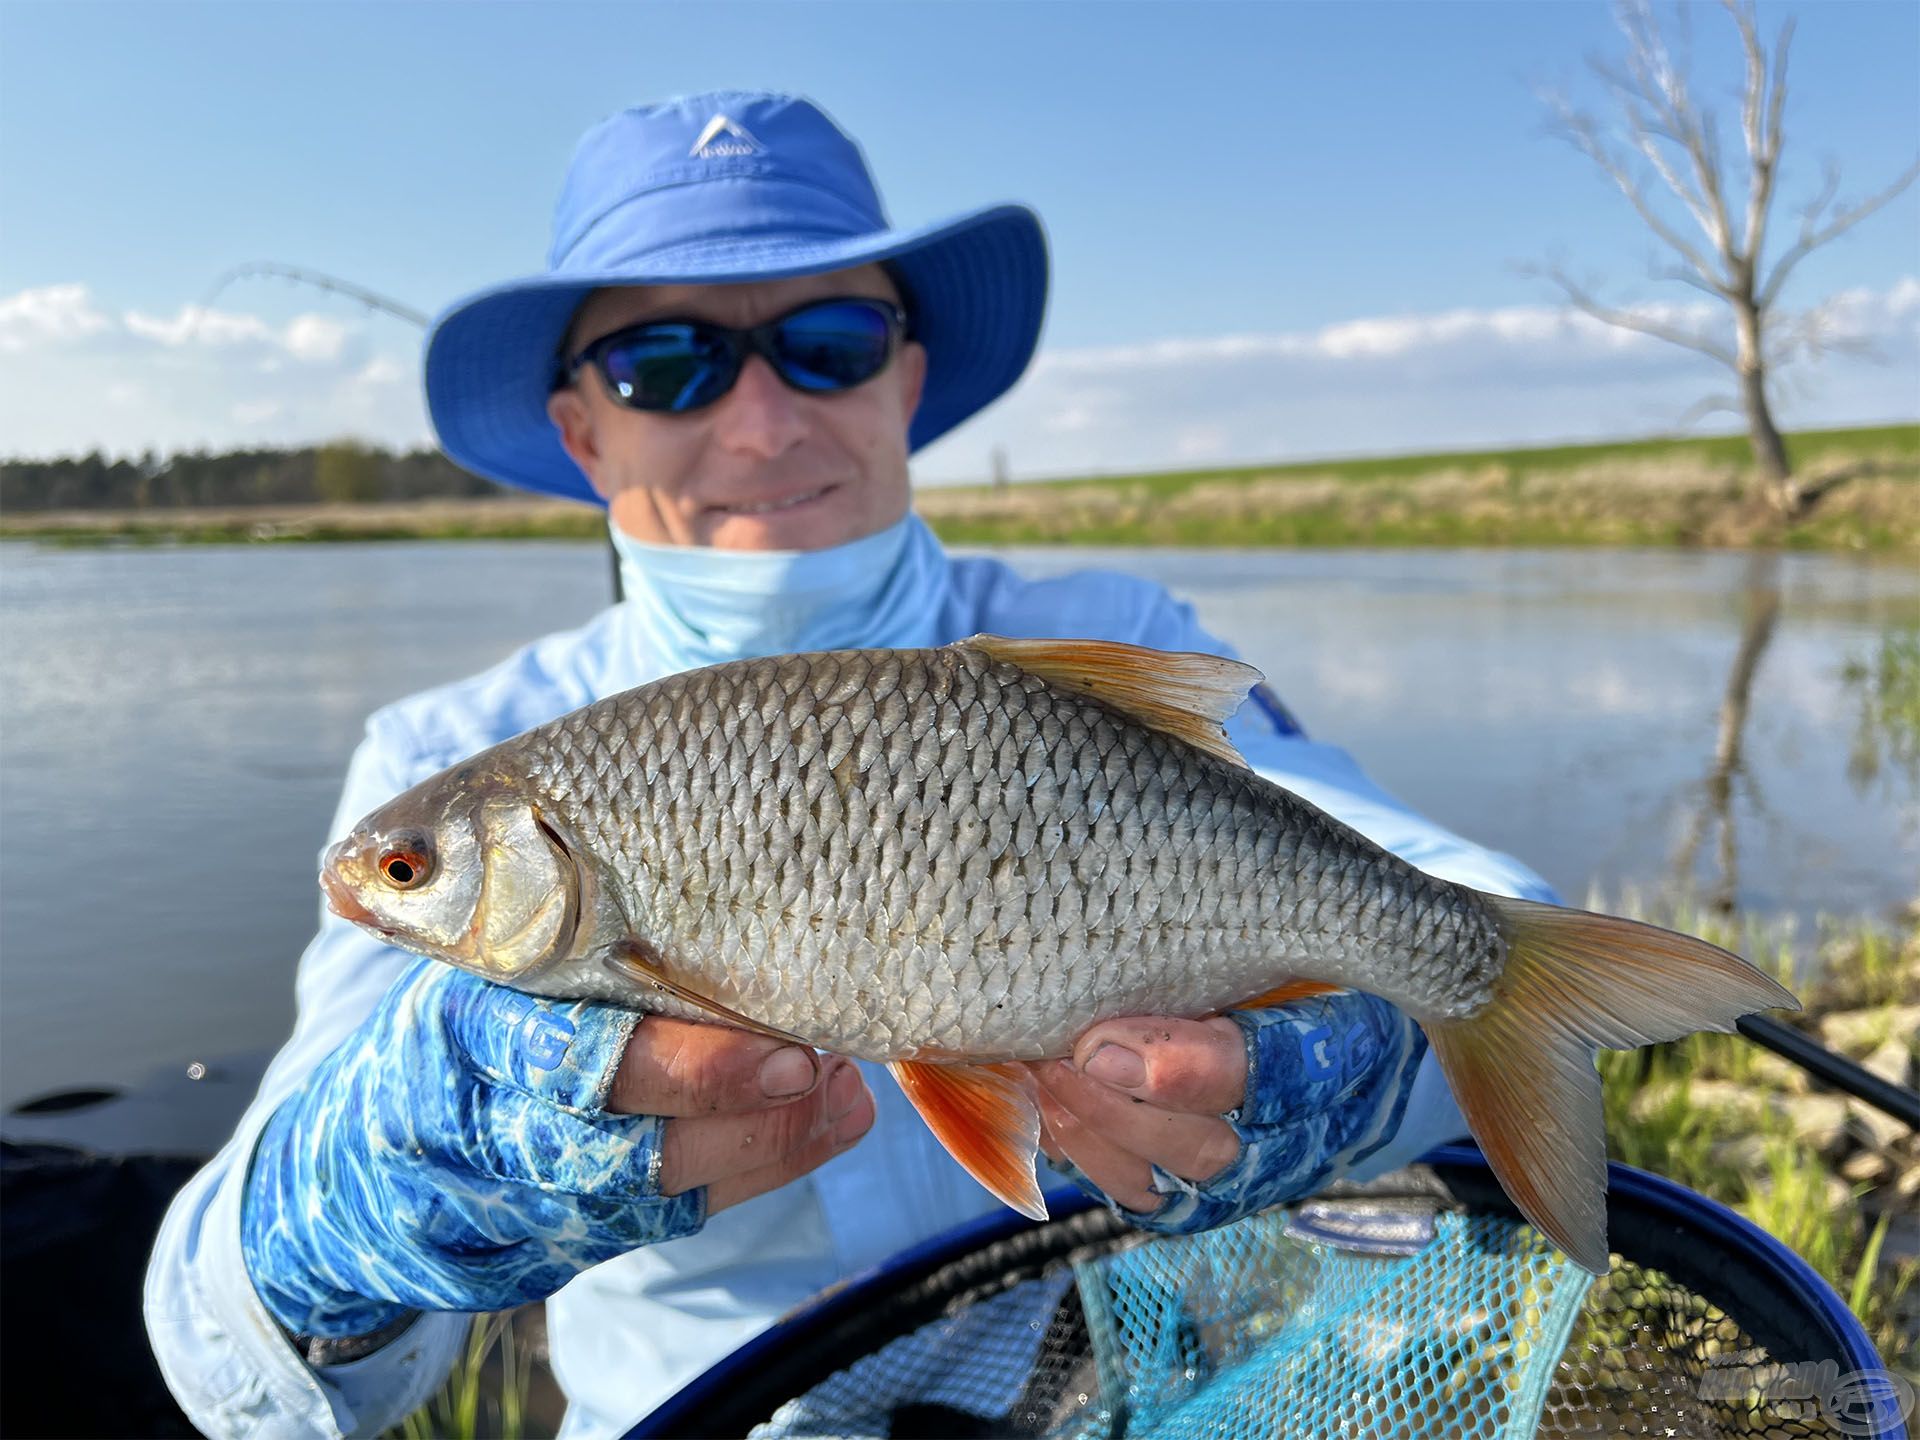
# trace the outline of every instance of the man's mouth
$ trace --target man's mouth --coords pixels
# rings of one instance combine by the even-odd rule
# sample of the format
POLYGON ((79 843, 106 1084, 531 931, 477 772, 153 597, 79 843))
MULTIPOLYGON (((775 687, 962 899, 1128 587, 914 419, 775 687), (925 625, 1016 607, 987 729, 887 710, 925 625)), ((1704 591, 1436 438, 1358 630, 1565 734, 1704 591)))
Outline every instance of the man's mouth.
POLYGON ((774 513, 795 508, 822 498, 837 487, 828 485, 810 491, 774 500, 716 505, 709 508, 719 513, 733 515, 761 515, 774 513))

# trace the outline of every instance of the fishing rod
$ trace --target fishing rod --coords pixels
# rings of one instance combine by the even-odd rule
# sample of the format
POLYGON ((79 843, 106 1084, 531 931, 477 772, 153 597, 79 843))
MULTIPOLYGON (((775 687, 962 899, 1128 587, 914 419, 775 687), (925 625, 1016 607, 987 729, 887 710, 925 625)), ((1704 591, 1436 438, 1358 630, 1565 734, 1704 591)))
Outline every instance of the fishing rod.
POLYGON ((1881 1110, 1916 1131, 1920 1131, 1920 1091, 1886 1080, 1784 1023, 1763 1015, 1748 1015, 1736 1021, 1737 1030, 1750 1041, 1778 1055, 1827 1084, 1881 1110))
POLYGON ((346 296, 372 309, 423 329, 430 323, 428 315, 389 297, 345 279, 324 272, 273 262, 248 262, 232 268, 218 279, 208 293, 194 319, 196 326, 201 316, 210 311, 214 301, 232 283, 245 278, 279 278, 313 286, 327 292, 346 296))

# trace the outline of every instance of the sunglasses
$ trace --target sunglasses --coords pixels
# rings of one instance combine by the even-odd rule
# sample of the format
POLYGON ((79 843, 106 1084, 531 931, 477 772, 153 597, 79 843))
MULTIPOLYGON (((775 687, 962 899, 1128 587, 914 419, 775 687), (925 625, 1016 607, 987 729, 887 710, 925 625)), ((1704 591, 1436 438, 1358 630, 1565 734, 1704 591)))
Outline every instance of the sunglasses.
POLYGON ((852 297, 811 302, 755 327, 737 329, 698 320, 657 320, 632 325, 603 336, 563 362, 562 384, 570 381, 589 364, 600 372, 614 401, 629 409, 686 414, 717 402, 734 387, 749 353, 762 356, 786 385, 804 393, 831 393, 851 389, 874 377, 889 363, 896 345, 907 336, 907 318, 902 308, 884 300, 852 297))

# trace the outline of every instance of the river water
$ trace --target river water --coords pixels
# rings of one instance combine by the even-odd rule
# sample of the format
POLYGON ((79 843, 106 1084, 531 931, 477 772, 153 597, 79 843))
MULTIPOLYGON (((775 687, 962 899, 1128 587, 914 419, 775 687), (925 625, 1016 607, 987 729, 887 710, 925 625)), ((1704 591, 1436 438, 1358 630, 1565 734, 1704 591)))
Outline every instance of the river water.
MULTIPOLYGON (((292 1022, 292 968, 318 914, 313 864, 365 714, 380 703, 488 665, 528 638, 582 621, 608 598, 608 557, 597 545, 525 543, 65 550, 0 544, 0 1110, 51 1089, 136 1082, 155 1071, 278 1045, 292 1022)), ((1863 773, 1863 687, 1844 678, 1849 659, 1870 659, 1887 631, 1920 623, 1920 572, 1909 563, 1792 555, 1758 568, 1744 555, 1601 551, 1232 552, 1015 550, 1005 558, 1033 575, 1098 564, 1151 575, 1193 599, 1207 627, 1237 644, 1315 737, 1345 744, 1386 787, 1462 833, 1528 860, 1568 897, 1666 885, 1704 811, 1723 697, 1744 636, 1767 638, 1754 652, 1743 769, 1731 788, 1740 904, 1802 916, 1892 912, 1920 889, 1920 804, 1913 776, 1895 764, 1863 773)), ((1692 867, 1700 884, 1721 884, 1718 832, 1708 831, 1692 867)))

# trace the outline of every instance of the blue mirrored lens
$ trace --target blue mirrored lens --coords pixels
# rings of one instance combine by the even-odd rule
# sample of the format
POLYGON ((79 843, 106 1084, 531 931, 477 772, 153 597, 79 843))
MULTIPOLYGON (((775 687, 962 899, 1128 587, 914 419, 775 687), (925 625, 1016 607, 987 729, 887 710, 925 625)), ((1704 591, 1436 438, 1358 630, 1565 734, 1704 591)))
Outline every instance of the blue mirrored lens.
POLYGON ((661 324, 635 330, 604 350, 602 361, 608 379, 623 401, 640 409, 674 411, 690 410, 712 402, 732 386, 739 366, 734 351, 725 340, 695 325, 661 324))
POLYGON ((810 391, 831 391, 849 388, 874 377, 887 363, 893 338, 888 312, 879 306, 848 301, 817 305, 785 318, 775 329, 771 345, 778 368, 791 385, 810 391))

